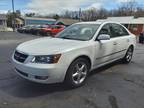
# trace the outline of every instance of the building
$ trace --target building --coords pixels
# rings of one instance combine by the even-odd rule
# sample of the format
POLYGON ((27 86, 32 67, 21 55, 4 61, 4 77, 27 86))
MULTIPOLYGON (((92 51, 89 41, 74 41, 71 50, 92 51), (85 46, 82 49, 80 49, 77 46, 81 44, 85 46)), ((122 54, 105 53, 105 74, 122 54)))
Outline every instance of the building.
POLYGON ((15 26, 16 28, 20 28, 20 27, 24 26, 24 19, 20 17, 19 18, 15 18, 15 26))
POLYGON ((75 23, 78 23, 79 21, 80 20, 66 18, 61 18, 57 21, 64 23, 66 25, 71 25, 75 23))
POLYGON ((15 27, 17 28, 27 25, 40 25, 49 24, 53 24, 57 21, 54 19, 41 18, 31 17, 19 17, 15 18, 15 27))
POLYGON ((134 16, 126 16, 122 17, 109 17, 106 19, 100 19, 96 21, 112 21, 117 22, 122 24, 126 27, 133 33, 136 35, 138 35, 142 32, 144 31, 144 17, 134 18, 134 16))
POLYGON ((23 17, 24 21, 24 25, 36 25, 49 24, 53 24, 53 23, 57 21, 54 19, 49 19, 51 18, 47 19, 49 18, 43 18, 29 17, 23 17))
POLYGON ((128 27, 129 30, 133 33, 137 35, 138 35, 142 32, 144 32, 144 17, 141 17, 133 19, 131 23, 128 27))
POLYGON ((6 27, 7 27, 7 18, 5 14, 0 14, 0 29, 2 29, 6 27))
POLYGON ((48 24, 52 24, 65 25, 69 25, 79 22, 79 20, 72 19, 66 18, 61 18, 58 20, 57 20, 50 18, 43 18, 29 17, 25 17, 23 18, 25 22, 25 25, 37 25, 48 24))
POLYGON ((21 27, 25 25, 42 25, 46 24, 53 25, 51 24, 56 25, 67 25, 65 26, 69 25, 79 22, 79 20, 72 19, 66 18, 61 18, 58 20, 57 20, 50 18, 43 18, 29 17, 18 17, 20 18, 16 18, 15 21, 15 27, 17 28, 21 27))

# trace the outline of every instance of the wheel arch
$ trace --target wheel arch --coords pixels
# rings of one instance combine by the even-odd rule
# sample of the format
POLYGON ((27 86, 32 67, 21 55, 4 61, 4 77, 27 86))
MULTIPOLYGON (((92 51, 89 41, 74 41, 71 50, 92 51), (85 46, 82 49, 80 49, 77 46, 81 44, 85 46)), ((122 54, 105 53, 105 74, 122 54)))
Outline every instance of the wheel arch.
POLYGON ((132 44, 127 48, 132 48, 133 51, 134 49, 134 45, 132 44))
POLYGON ((89 69, 91 69, 92 63, 92 62, 89 56, 85 55, 80 55, 76 57, 75 57, 72 61, 69 66, 76 60, 80 58, 82 58, 86 59, 89 63, 89 69))
POLYGON ((80 55, 76 57, 71 61, 71 62, 68 67, 66 73, 64 80, 65 82, 66 78, 66 75, 67 77, 68 71, 69 69, 71 64, 76 60, 80 58, 84 58, 84 59, 88 60, 89 64, 89 71, 91 69, 92 63, 92 62, 89 56, 85 55, 80 55))

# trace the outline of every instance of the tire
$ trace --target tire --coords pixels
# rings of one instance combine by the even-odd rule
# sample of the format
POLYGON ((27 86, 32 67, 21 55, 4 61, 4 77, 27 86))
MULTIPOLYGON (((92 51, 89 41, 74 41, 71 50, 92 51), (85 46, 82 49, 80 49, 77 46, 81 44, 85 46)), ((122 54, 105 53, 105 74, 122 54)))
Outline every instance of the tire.
POLYGON ((47 36, 51 36, 52 33, 49 31, 47 32, 46 33, 47 36))
POLYGON ((37 36, 40 36, 40 32, 38 30, 36 33, 37 36))
POLYGON ((123 57, 122 62, 127 64, 131 62, 133 55, 133 47, 129 47, 124 58, 123 57))
POLYGON ((79 58, 77 59, 71 63, 71 64, 68 69, 65 79, 64 83, 69 87, 72 88, 76 88, 81 86, 84 85, 88 75, 89 71, 89 66, 90 68, 89 64, 88 60, 87 60, 83 58, 79 58))

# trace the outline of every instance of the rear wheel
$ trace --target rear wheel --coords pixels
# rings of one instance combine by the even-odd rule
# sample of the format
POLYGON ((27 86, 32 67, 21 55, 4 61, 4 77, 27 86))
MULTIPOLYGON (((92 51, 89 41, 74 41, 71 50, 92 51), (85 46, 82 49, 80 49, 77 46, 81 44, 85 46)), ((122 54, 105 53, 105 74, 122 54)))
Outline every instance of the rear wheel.
POLYGON ((73 62, 72 63, 69 68, 66 75, 65 82, 69 87, 73 88, 81 86, 84 84, 88 75, 89 69, 89 64, 87 60, 83 58, 78 58, 80 59, 77 59, 73 62))
POLYGON ((132 59, 133 55, 133 47, 129 47, 124 58, 121 60, 125 63, 130 63, 132 59))

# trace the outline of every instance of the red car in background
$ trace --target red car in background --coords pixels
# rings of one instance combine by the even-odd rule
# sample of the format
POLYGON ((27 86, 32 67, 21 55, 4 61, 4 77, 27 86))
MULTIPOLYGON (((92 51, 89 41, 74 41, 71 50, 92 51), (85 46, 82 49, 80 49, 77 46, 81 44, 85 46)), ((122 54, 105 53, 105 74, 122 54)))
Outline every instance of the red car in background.
POLYGON ((63 25, 52 25, 46 28, 42 28, 40 31, 41 36, 42 35, 51 36, 57 35, 56 34, 65 29, 65 26, 63 25))

